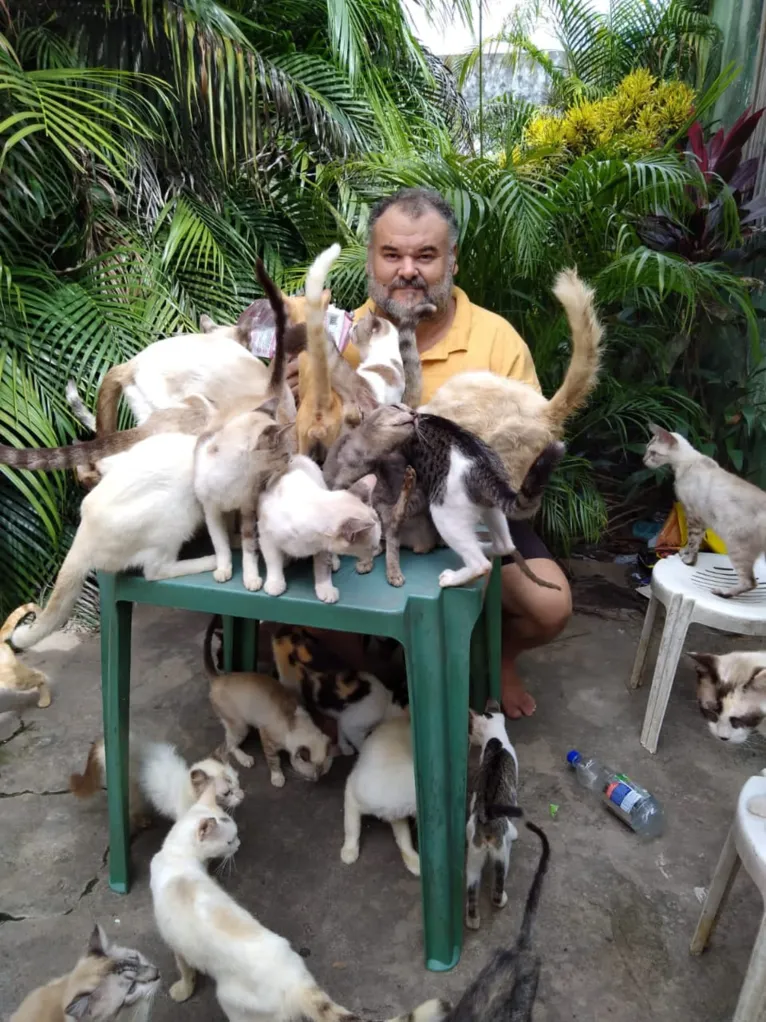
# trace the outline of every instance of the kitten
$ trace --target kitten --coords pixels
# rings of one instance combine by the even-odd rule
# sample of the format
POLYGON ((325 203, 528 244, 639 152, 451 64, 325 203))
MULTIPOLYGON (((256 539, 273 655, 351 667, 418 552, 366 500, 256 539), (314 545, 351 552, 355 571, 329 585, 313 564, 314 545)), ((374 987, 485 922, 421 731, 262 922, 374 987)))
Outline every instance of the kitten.
POLYGON ((34 602, 20 606, 11 613, 0 629, 0 689, 23 692, 33 689, 38 689, 38 708, 47 708, 51 703, 51 696, 47 678, 44 673, 21 662, 7 643, 18 623, 30 614, 40 614, 40 609, 34 602))
POLYGON ((723 655, 716 655, 691 652, 687 655, 694 661, 698 677, 697 696, 700 711, 708 722, 708 728, 713 736, 723 741, 730 741, 734 744, 744 744, 766 717, 766 652, 735 652, 723 655))
POLYGON ((389 822, 407 870, 414 875, 420 876, 420 859, 413 846, 408 817, 416 817, 416 795, 410 719, 408 712, 403 716, 385 720, 376 727, 363 744, 358 758, 346 782, 344 798, 344 843, 340 854, 343 863, 352 864, 358 859, 362 815, 372 815, 389 822))
POLYGON ((725 541, 729 558, 738 576, 738 584, 728 589, 714 588, 711 593, 727 599, 748 592, 756 587, 753 564, 766 549, 766 492, 752 484, 724 470, 712 459, 696 451, 688 441, 679 434, 651 425, 653 436, 646 448, 643 460, 646 466, 652 468, 670 465, 674 472, 675 494, 684 507, 687 521, 687 544, 678 552, 682 562, 692 567, 696 563, 700 545, 706 528, 711 528, 725 541))
MULTIPOLYGON (((193 805, 208 785, 213 788, 217 802, 223 808, 230 811, 236 808, 244 798, 237 773, 230 765, 213 758, 204 759, 189 766, 173 745, 165 742, 144 741, 131 734, 129 744, 129 808, 132 827, 142 827, 148 814, 152 811, 174 822, 193 805)), ((69 788, 77 798, 87 798, 104 787, 106 772, 103 738, 91 743, 83 774, 74 773, 70 776, 69 788)))
POLYGON ((71 1019, 85 1019, 94 1022, 148 1022, 152 1009, 152 1003, 160 984, 160 974, 157 968, 138 951, 120 946, 109 941, 101 927, 96 925, 91 935, 86 951, 69 974, 50 982, 30 993, 11 1017, 10 1022, 67 1022, 71 1019))
POLYGON ((507 518, 525 501, 534 500, 544 487, 553 469, 563 455, 563 444, 551 444, 532 466, 518 494, 512 490, 499 456, 480 439, 450 420, 438 416, 411 412, 402 406, 381 406, 365 418, 359 427, 340 438, 331 458, 331 484, 344 487, 367 472, 375 472, 378 464, 391 452, 398 451, 414 469, 427 498, 429 512, 434 525, 444 542, 463 558, 464 567, 457 570, 445 569, 438 580, 441 586, 460 586, 489 573, 492 567, 486 553, 496 556, 510 555, 527 577, 544 587, 558 589, 557 585, 540 579, 532 573, 511 539, 507 518), (489 531, 491 543, 485 554, 475 529, 481 520, 489 531))
POLYGON ((338 721, 338 744, 342 755, 350 755, 359 750, 370 731, 386 717, 404 713, 402 708, 407 694, 397 693, 401 705, 394 702, 394 694, 372 673, 352 670, 305 628, 293 626, 282 626, 276 630, 272 638, 273 657, 282 685, 302 698, 305 706, 312 715, 322 713, 338 721))
POLYGON ((492 865, 492 901, 496 908, 504 908, 508 900, 505 888, 513 842, 517 839, 518 833, 511 820, 523 815, 517 801, 518 761, 515 749, 507 737, 505 717, 499 704, 494 700, 488 700, 483 716, 470 711, 470 742, 481 747, 481 760, 474 793, 471 798, 470 815, 466 830, 467 846, 466 881, 467 888, 466 925, 473 930, 480 927, 479 896, 482 874, 488 860, 492 865))
MULTIPOLYGON (((571 361, 560 389, 548 400, 526 383, 482 371, 459 373, 444 383, 421 410, 450 419, 478 436, 500 456, 513 488, 519 489, 530 467, 548 445, 561 439, 565 423, 584 403, 597 382, 602 334, 595 308, 593 291, 581 281, 573 269, 558 274, 553 291, 565 310, 572 334, 573 347, 571 361)), ((535 514, 539 506, 541 493, 535 501, 514 511, 512 518, 528 518, 535 514)))
MULTIPOLYGON (((206 794, 171 830, 151 864, 151 887, 156 921, 161 937, 174 952, 181 977, 169 990, 172 1000, 185 1002, 194 992, 197 971, 210 975, 216 985, 216 997, 228 1022, 246 1022, 260 1018, 272 1022, 360 1022, 356 1016, 334 1003, 316 983, 302 957, 293 950, 287 940, 265 927, 221 888, 207 872, 206 863, 211 859, 232 857, 239 846, 236 824, 216 807, 206 794)), ((428 1001, 408 1016, 390 1022, 438 1022, 450 1008, 439 1001, 428 1001)))
POLYGON ((253 767, 254 759, 239 748, 252 726, 258 730, 273 786, 284 787, 285 780, 280 761, 280 750, 287 751, 293 769, 305 780, 316 781, 327 772, 332 764, 329 738, 318 728, 293 692, 288 691, 276 679, 264 674, 245 672, 219 674, 212 652, 212 640, 220 619, 213 618, 208 626, 204 642, 204 670, 210 684, 210 701, 224 728, 226 741, 219 752, 224 756, 233 755, 242 766, 253 767))
POLYGON ((532 1022, 541 965, 540 957, 531 950, 531 927, 537 910, 543 879, 548 866, 550 851, 548 840, 544 832, 531 822, 525 826, 539 837, 542 847, 541 857, 527 898, 520 932, 514 947, 509 950, 497 950, 493 956, 449 1014, 444 1022, 532 1022))
POLYGON ((294 455, 286 473, 260 495, 258 511, 258 523, 260 547, 265 560, 267 575, 263 591, 275 597, 285 592, 284 561, 286 556, 293 558, 313 557, 315 590, 318 599, 326 603, 338 602, 339 590, 331 583, 332 555, 346 555, 362 558, 372 557, 380 544, 381 529, 378 517, 369 502, 374 481, 359 479, 349 490, 329 490, 318 466, 306 456, 294 455))

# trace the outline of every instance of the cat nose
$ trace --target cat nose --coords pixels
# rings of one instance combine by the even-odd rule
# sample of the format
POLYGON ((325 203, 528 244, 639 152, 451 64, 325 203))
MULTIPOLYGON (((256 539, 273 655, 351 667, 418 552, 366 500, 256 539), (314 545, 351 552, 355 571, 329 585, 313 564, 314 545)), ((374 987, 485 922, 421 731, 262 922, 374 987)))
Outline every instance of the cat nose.
POLYGON ((719 735, 720 740, 725 741, 729 741, 729 736, 727 736, 719 735))

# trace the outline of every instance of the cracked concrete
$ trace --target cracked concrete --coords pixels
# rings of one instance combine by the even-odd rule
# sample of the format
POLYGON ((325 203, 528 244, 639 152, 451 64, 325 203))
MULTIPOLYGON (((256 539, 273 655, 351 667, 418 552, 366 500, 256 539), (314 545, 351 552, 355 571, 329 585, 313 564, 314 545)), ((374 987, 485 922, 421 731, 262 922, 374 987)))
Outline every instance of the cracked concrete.
MULTIPOLYGON (((557 643, 524 659, 524 668, 540 708, 533 718, 509 726, 520 760, 522 804, 548 831, 554 852, 534 935, 544 963, 535 1022, 633 1022, 640 1017, 659 1022, 730 1019, 761 916, 761 896, 742 872, 709 951, 701 960, 689 957, 688 943, 743 781, 764 766, 764 742, 733 750, 710 739, 695 706, 691 669, 681 667, 656 757, 639 748, 638 735, 649 690, 630 693, 625 689, 641 623, 578 616, 557 643), (572 745, 599 756, 638 778, 665 803, 668 833, 657 841, 644 844, 577 787, 563 760, 572 745), (547 814, 551 802, 560 806, 555 822, 547 814)), ((383 1018, 434 995, 454 997, 464 989, 494 946, 512 941, 538 852, 529 839, 518 841, 509 878, 509 908, 500 914, 484 906, 482 930, 468 935, 459 968, 443 976, 423 971, 418 881, 404 871, 388 827, 371 820, 364 827, 360 860, 351 868, 341 864, 343 782, 349 764, 338 763, 316 787, 289 776, 284 790, 272 788, 258 751, 255 766, 239 773, 248 797, 237 815, 243 845, 225 885, 267 925, 288 937, 333 998, 370 1018, 383 1018)), ((65 791, 70 772, 82 769, 90 742, 101 732, 98 640, 58 634, 28 659, 51 674, 54 701, 50 708, 20 707, 23 727, 0 746, 0 1017, 6 1017, 34 985, 70 969, 95 919, 126 944, 134 943, 160 966, 165 980, 153 1021, 222 1019, 208 981, 183 1008, 172 1003, 166 993, 173 976, 172 956, 155 934, 147 880, 149 863, 167 828, 160 823, 133 842, 134 886, 126 898, 110 892, 105 872, 106 810, 103 793, 81 803, 65 791)), ((199 660, 204 618, 188 613, 144 609, 136 613, 131 726, 147 737, 172 739, 190 760, 206 754, 220 742, 219 726, 210 713, 199 660)), ((724 651, 749 644, 693 628, 689 648, 724 651)))

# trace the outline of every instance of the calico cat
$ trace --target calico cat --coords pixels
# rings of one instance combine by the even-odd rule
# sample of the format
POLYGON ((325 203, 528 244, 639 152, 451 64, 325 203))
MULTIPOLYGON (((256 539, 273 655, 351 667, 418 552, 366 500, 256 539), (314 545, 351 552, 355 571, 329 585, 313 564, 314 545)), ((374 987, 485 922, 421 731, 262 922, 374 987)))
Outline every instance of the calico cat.
POLYGON ((159 970, 139 952, 110 942, 102 928, 96 924, 92 933, 86 951, 69 974, 50 982, 30 993, 11 1017, 10 1022, 67 1022, 72 1019, 81 1019, 93 1022, 148 1022, 151 1015, 153 1000, 159 989, 160 975, 159 970))
POLYGON ((355 325, 352 338, 361 358, 357 373, 369 383, 379 404, 395 404, 402 402, 412 407, 419 403, 422 389, 422 368, 416 344, 416 328, 420 319, 435 313, 436 307, 428 303, 422 303, 395 324, 368 311, 355 325))
MULTIPOLYGON (((175 821, 195 803, 205 788, 211 786, 221 808, 233 811, 244 799, 237 772, 227 763, 214 758, 206 758, 189 766, 173 745, 165 742, 144 741, 131 733, 129 745, 129 810, 132 828, 138 829, 144 826, 152 812, 171 820, 175 821)), ((78 799, 88 798, 104 787, 106 774, 103 738, 91 743, 83 774, 73 773, 69 780, 69 788, 78 799)))
POLYGON ((444 1022, 532 1022, 541 965, 540 957, 531 950, 531 928, 537 910, 544 876, 547 870, 550 853, 549 842, 543 830, 528 821, 525 826, 539 837, 542 846, 541 857, 526 902, 521 928, 515 945, 510 950, 497 950, 449 1014, 444 1022))
POLYGON ((215 616, 209 624, 204 640, 203 659, 205 673, 210 685, 210 701, 224 728, 226 741, 219 752, 225 757, 232 755, 244 767, 253 767, 254 759, 239 748, 252 726, 258 730, 273 786, 284 787, 285 780, 280 761, 280 750, 287 751, 293 769, 305 780, 316 781, 327 772, 332 764, 330 740, 316 725, 295 695, 270 676, 253 672, 219 673, 212 651, 212 641, 220 622, 215 616))
MULTIPOLYGON (((228 1022, 268 1019, 272 1022, 360 1022, 357 1016, 336 1004, 317 984, 300 955, 292 949, 287 940, 267 928, 223 890, 208 873, 206 863, 211 859, 232 857, 240 845, 236 825, 206 794, 171 830, 151 864, 151 887, 156 921, 161 937, 174 952, 181 977, 170 989, 171 998, 180 1003, 192 996, 198 971, 209 975, 216 984, 216 997, 228 1022)), ((450 1007, 439 1001, 429 1001, 407 1016, 408 1022, 440 1022, 450 1007)), ((406 1022, 404 1017, 390 1022, 406 1022)))
POLYGON ((0 629, 0 689, 22 692, 37 689, 38 693, 38 708, 47 708, 51 703, 51 695, 47 677, 44 673, 23 663, 18 658, 7 642, 13 633, 17 624, 30 614, 40 614, 40 609, 34 602, 20 606, 11 613, 0 629))
POLYGON ((385 720, 376 727, 363 743, 359 756, 346 782, 344 797, 344 842, 340 855, 343 863, 352 864, 358 860, 362 815, 372 815, 389 822, 406 868, 413 875, 420 876, 420 862, 418 854, 413 847, 409 819, 416 816, 416 800, 414 766, 409 710, 402 715, 385 720))
MULTIPOLYGON (((573 269, 558 274, 553 291, 565 310, 572 335, 572 357, 561 388, 548 400, 526 383, 483 371, 460 373, 447 380, 420 410, 452 420, 479 437, 499 455, 513 488, 518 490, 534 461, 551 444, 561 439, 566 421, 583 405, 597 382, 603 331, 596 314, 593 291, 581 281, 573 269)), ((528 518, 535 514, 539 506, 541 494, 535 500, 514 510, 512 518, 528 518)))
POLYGON ((688 656, 692 659, 698 676, 697 689, 698 705, 712 735, 718 739, 736 744, 743 744, 766 718, 766 652, 735 652, 723 655, 690 652, 688 656))
POLYGON ((483 870, 488 860, 492 865, 492 902, 496 908, 504 908, 508 901, 505 888, 513 842, 517 839, 518 833, 511 819, 523 816, 517 800, 518 761, 515 749, 507 737, 505 717, 499 704, 494 700, 488 700, 483 716, 470 711, 470 742, 481 747, 481 760, 466 831, 467 843, 466 880, 467 889, 466 926, 474 930, 480 927, 479 894, 483 870))
POLYGON ((685 508, 688 535, 687 544, 678 552, 682 561, 691 567, 696 563, 700 545, 706 528, 712 528, 726 543, 728 555, 738 576, 738 584, 728 589, 715 588, 710 591, 721 597, 729 598, 743 594, 755 588, 754 562, 766 549, 766 492, 751 483, 724 470, 712 459, 700 453, 682 436, 652 424, 653 437, 647 446, 643 459, 646 466, 652 468, 670 465, 674 472, 676 497, 685 508))
POLYGON ((361 671, 354 671, 305 628, 293 626, 280 626, 272 637, 273 656, 281 684, 301 697, 311 715, 324 714, 338 721, 338 744, 342 755, 349 755, 359 750, 370 731, 386 717, 401 714, 407 699, 406 686, 394 695, 375 675, 361 671))
POLYGON ((540 579, 533 574, 511 539, 507 518, 524 502, 534 501, 563 455, 563 444, 550 444, 529 470, 519 493, 512 491, 500 457, 480 439, 450 420, 433 415, 412 412, 402 406, 381 406, 365 418, 358 428, 341 437, 328 460, 331 486, 346 486, 368 472, 376 472, 378 464, 391 452, 398 451, 414 469, 427 499, 429 512, 434 525, 444 542, 463 558, 464 566, 459 570, 445 569, 438 578, 441 587, 460 586, 489 573, 491 566, 487 553, 497 556, 510 555, 527 577, 544 587, 558 589, 557 585, 540 579), (476 527, 481 520, 490 533, 491 545, 485 554, 476 533, 476 527))

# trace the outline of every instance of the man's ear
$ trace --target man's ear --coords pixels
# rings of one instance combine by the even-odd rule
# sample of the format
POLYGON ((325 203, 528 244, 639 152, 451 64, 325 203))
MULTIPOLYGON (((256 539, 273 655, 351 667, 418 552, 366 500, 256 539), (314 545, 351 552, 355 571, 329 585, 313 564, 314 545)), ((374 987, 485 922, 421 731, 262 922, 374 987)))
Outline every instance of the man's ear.
POLYGON ((456 275, 459 269, 458 258, 458 254, 457 243, 452 248, 452 273, 456 275))

